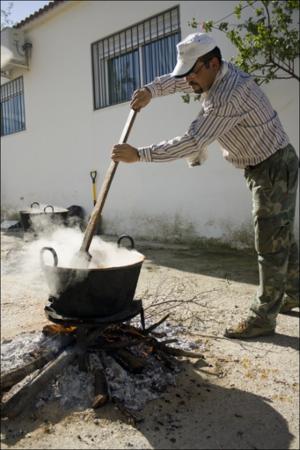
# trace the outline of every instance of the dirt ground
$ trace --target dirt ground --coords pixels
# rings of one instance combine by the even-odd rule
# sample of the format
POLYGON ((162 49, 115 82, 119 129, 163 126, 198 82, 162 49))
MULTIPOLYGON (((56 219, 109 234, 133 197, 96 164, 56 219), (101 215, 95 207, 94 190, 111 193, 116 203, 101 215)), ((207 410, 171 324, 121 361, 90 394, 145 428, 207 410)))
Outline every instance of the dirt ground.
MULTIPOLYGON (((149 402, 141 413, 143 420, 134 425, 110 402, 100 409, 65 410, 54 403, 38 409, 32 409, 11 420, 1 419, 1 447, 17 449, 241 449, 299 449, 299 309, 287 315, 279 315, 275 336, 246 341, 225 339, 222 332, 228 323, 246 315, 257 285, 257 270, 255 256, 245 252, 221 248, 190 248, 186 246, 167 246, 136 242, 137 249, 146 256, 139 279, 136 297, 143 299, 146 317, 154 321, 170 312, 169 322, 184 325, 183 336, 205 349, 203 353, 209 366, 200 368, 193 359, 181 358, 182 370, 178 375, 176 386, 171 386, 156 400, 149 402)), ((3 266, 1 304, 1 342, 28 331, 40 330, 48 322, 43 312, 48 294, 48 288, 42 275, 33 281, 16 269, 5 270, 6 262, 13 256, 17 257, 24 245, 24 236, 1 233, 1 252, 3 266)))

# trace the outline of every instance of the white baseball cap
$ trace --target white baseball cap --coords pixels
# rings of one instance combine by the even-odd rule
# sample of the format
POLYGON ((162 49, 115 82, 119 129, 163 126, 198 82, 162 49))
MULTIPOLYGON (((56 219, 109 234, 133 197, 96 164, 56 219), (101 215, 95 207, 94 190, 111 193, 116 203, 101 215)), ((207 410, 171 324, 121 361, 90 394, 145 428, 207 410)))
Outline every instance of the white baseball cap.
POLYGON ((217 46, 213 38, 205 33, 194 33, 189 35, 182 41, 177 44, 177 63, 171 75, 171 76, 176 77, 183 77, 187 75, 191 70, 195 64, 198 58, 206 54, 212 50, 217 46))

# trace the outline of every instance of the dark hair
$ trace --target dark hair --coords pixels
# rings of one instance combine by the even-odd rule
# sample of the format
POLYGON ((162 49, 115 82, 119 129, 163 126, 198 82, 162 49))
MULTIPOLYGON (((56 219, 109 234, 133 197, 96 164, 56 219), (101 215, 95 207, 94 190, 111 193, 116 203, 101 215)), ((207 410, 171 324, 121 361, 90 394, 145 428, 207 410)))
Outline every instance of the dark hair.
POLYGON ((218 59, 220 64, 222 63, 222 57, 220 49, 216 46, 215 48, 198 59, 204 63, 207 68, 208 66, 210 61, 215 57, 218 59))

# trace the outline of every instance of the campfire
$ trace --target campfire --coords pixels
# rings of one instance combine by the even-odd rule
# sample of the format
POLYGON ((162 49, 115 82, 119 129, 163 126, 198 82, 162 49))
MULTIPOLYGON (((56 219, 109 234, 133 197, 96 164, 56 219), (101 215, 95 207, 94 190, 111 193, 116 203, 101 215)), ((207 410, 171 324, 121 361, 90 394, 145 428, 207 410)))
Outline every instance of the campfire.
POLYGON ((137 310, 141 315, 140 325, 135 316, 133 320, 107 321, 103 323, 78 323, 56 319, 48 312, 51 323, 45 326, 42 331, 26 336, 20 336, 11 341, 3 342, 2 347, 1 398, 2 413, 4 417, 13 418, 32 405, 39 406, 52 399, 58 398, 66 404, 70 395, 77 396, 83 395, 84 405, 96 409, 111 401, 133 422, 139 421, 138 411, 142 409, 147 401, 158 398, 167 387, 175 384, 176 376, 180 370, 180 357, 198 358, 205 365, 203 354, 184 349, 178 343, 178 338, 168 337, 167 332, 159 332, 169 315, 153 324, 145 324, 141 301, 134 301, 139 305, 137 310), (86 390, 82 389, 80 382, 85 383, 86 390))

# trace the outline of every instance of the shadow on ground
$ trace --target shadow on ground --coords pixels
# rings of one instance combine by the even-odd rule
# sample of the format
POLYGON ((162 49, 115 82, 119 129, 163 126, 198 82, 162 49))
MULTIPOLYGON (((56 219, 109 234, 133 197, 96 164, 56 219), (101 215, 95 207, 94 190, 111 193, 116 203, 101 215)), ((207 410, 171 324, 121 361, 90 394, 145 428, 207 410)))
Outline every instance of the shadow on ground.
MULTIPOLYGON (((276 449, 289 448, 293 436, 289 431, 286 420, 275 410, 266 398, 234 388, 225 388, 206 381, 191 363, 184 362, 182 371, 177 379, 177 387, 172 387, 157 400, 148 403, 142 413, 144 420, 132 427, 128 428, 124 434, 124 442, 119 442, 120 448, 134 447, 134 440, 141 434, 148 441, 150 448, 163 449, 253 449, 257 448, 276 449)), ((76 410, 63 410, 58 404, 45 407, 39 410, 31 410, 31 416, 35 419, 28 422, 28 412, 23 411, 21 416, 14 419, 2 420, 2 431, 6 436, 4 443, 11 447, 16 446, 24 436, 47 423, 55 426, 67 416, 72 414, 76 410), (16 437, 16 430, 22 430, 22 434, 16 437)), ((115 421, 126 421, 125 417, 109 403, 94 413, 99 420, 105 419, 111 427, 115 421)), ((89 433, 93 438, 93 447, 105 448, 105 442, 101 442, 101 427, 94 425, 94 431, 89 428, 89 433)), ((78 429, 74 423, 74 432, 77 437, 78 429)), ((90 420, 93 426, 95 417, 90 420)), ((82 431, 86 428, 83 423, 82 431)))
POLYGON ((184 249, 180 250, 168 249, 155 249, 143 247, 137 249, 142 252, 150 262, 159 266, 163 266, 175 269, 224 279, 256 285, 258 282, 258 272, 256 255, 237 250, 221 249, 209 249, 205 248, 201 249, 184 249))

